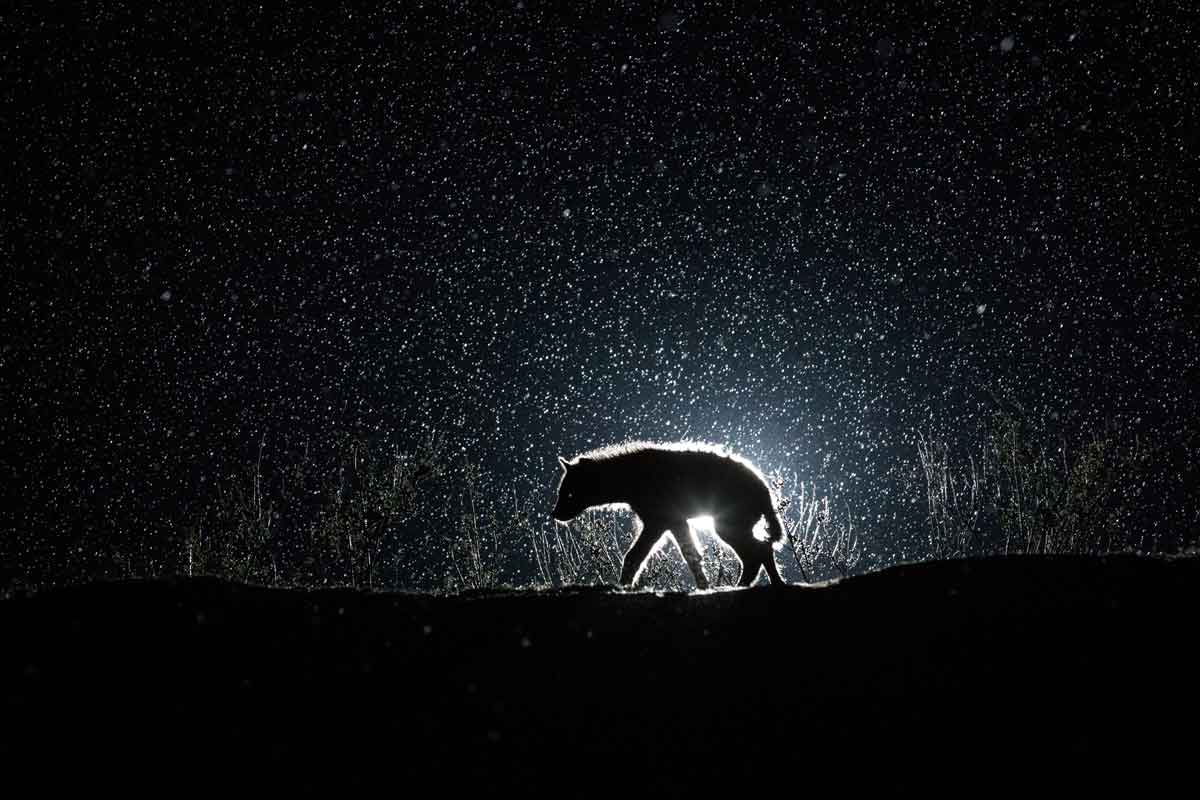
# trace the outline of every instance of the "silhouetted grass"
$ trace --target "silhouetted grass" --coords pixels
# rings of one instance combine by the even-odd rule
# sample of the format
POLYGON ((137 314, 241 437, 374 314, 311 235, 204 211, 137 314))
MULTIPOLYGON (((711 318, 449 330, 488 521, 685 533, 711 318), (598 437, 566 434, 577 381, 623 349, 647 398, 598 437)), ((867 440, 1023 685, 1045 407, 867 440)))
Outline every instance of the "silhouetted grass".
POLYGON ((1160 479, 1165 454, 1162 443, 1122 429, 1112 421, 1098 427, 1076 431, 1055 431, 1008 411, 997 411, 981 426, 975 440, 958 452, 944 440, 922 432, 917 445, 927 511, 927 553, 934 559, 989 554, 1092 554, 1139 550, 1156 540, 1146 529, 1151 484, 1160 479))
MULTIPOLYGON (((550 519, 547 497, 509 487, 495 497, 485 469, 432 435, 407 448, 341 432, 320 443, 259 440, 253 457, 243 468, 209 484, 213 489, 162 531, 124 531, 116 537, 86 531, 74 546, 38 556, 44 561, 59 560, 44 573, 61 576, 60 583, 107 577, 150 577, 169 574, 210 575, 259 585, 460 592, 509 587, 616 585, 634 527, 631 513, 618 509, 592 510, 565 526, 550 519)), ((1094 554, 1159 551, 1164 530, 1183 548, 1197 539, 1197 436, 1193 426, 1171 442, 1113 424, 1070 432, 1041 423, 1010 402, 987 419, 974 438, 956 443, 927 431, 918 435, 908 490, 924 510, 926 532, 911 561, 999 554, 1094 554)), ((868 509, 855 509, 794 474, 774 479, 787 535, 780 567, 789 582, 811 582, 856 574, 868 560, 873 533, 861 529, 868 509)), ((695 583, 671 537, 666 535, 648 561, 637 586, 644 589, 692 590, 695 583)), ((731 586, 740 571, 735 555, 716 536, 697 529, 706 573, 714 587, 731 586)), ((37 585, 19 575, 9 585, 37 585)))

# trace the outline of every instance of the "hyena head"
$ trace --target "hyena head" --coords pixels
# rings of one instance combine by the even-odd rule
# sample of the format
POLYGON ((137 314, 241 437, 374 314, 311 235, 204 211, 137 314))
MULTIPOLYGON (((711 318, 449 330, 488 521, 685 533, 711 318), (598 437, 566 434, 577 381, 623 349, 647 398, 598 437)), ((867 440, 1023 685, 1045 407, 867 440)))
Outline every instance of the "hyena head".
POLYGON ((583 458, 571 464, 559 456, 559 462, 563 469, 558 489, 557 498, 552 514, 554 519, 560 522, 566 522, 577 516, 590 506, 598 504, 592 497, 592 487, 588 472, 588 465, 583 458))

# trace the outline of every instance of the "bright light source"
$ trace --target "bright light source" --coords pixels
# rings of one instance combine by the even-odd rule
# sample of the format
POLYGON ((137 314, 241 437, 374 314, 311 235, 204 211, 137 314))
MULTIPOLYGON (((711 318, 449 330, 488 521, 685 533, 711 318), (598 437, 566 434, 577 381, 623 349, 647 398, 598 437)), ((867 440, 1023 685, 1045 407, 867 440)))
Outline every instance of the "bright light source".
MULTIPOLYGON (((688 523, 695 534, 707 534, 716 535, 714 517, 707 515, 703 515, 697 517, 689 518, 688 523)), ((765 521, 760 519, 758 523, 754 526, 753 533, 754 537, 761 541, 769 541, 769 533, 765 521)))

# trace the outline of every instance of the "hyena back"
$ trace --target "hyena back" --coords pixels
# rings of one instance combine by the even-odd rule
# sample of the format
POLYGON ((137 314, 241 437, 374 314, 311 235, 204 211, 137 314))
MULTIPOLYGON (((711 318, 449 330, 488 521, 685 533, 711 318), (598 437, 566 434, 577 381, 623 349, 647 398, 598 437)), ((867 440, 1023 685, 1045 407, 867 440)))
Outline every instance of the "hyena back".
POLYGON ((717 535, 734 549, 743 567, 738 585, 750 586, 764 567, 772 584, 783 585, 775 560, 773 544, 782 541, 784 535, 773 491, 760 472, 745 459, 707 444, 634 442, 587 452, 568 461, 559 457, 563 469, 552 517, 564 523, 591 507, 616 504, 629 506, 637 518, 637 533, 624 558, 621 585, 632 585, 658 540, 668 532, 672 533, 700 589, 708 588, 697 541, 686 520, 711 515, 717 535), (769 540, 754 537, 754 525, 765 516, 769 540))

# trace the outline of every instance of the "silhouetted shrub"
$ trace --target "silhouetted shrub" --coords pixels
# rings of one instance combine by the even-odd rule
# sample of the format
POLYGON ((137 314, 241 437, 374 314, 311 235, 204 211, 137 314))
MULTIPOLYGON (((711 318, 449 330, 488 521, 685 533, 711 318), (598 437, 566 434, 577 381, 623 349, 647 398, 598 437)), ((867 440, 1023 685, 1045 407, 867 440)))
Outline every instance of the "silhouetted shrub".
POLYGON ((792 554, 802 580, 807 582, 830 577, 846 577, 855 571, 863 558, 863 546, 855 527, 854 518, 848 506, 838 509, 826 495, 819 496, 815 486, 793 478, 793 488, 786 497, 783 491, 784 481, 779 478, 777 485, 779 494, 785 497, 782 514, 787 535, 785 541, 786 547, 792 554))
POLYGON ((212 574, 241 581, 275 585, 346 585, 371 589, 394 584, 398 577, 396 560, 409 549, 397 540, 417 517, 432 506, 443 507, 432 495, 445 492, 438 484, 448 470, 441 440, 434 435, 410 452, 371 443, 364 437, 341 433, 326 447, 305 445, 271 453, 263 439, 254 463, 219 484, 217 492, 183 523, 181 570, 187 574, 212 574))
POLYGON ((946 441, 920 433, 917 446, 920 474, 924 479, 928 554, 936 559, 986 553, 1099 553, 1139 549, 1146 542, 1146 486, 1155 479, 1162 448, 1142 436, 1124 432, 1114 423, 1072 434, 1055 431, 1008 411, 996 411, 981 429, 978 438, 958 457, 946 441))

